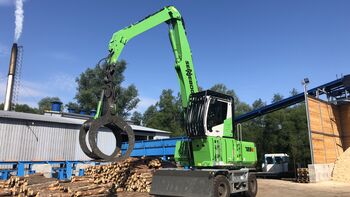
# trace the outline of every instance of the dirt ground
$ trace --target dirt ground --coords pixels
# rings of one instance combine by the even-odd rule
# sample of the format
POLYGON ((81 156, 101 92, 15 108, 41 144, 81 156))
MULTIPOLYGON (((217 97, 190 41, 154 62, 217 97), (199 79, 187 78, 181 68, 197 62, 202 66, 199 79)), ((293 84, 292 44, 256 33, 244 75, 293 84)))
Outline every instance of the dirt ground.
MULTIPOLYGON (((258 179, 258 197, 276 197, 280 196, 285 197, 335 197, 333 196, 342 197, 350 197, 350 184, 332 181, 327 182, 315 183, 297 183, 289 181, 278 180, 266 179, 258 179)), ((135 192, 124 193, 126 192, 117 194, 120 197, 149 197, 148 193, 133 193, 135 192)))

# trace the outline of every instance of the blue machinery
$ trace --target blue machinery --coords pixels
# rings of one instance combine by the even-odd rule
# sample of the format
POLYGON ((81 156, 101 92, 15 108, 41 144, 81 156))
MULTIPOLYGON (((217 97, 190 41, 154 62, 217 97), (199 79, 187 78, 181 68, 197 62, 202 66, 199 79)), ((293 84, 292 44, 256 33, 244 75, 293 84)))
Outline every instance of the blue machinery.
MULTIPOLYGON (((12 166, 12 168, 6 169, 0 169, 0 180, 6 180, 13 174, 20 176, 36 173, 31 167, 35 164, 49 164, 53 166, 60 166, 58 167, 52 167, 51 174, 55 177, 61 180, 66 179, 70 179, 78 163, 82 163, 100 165, 100 162, 88 161, 42 161, 38 162, 30 161, 20 161, 16 162, 0 162, 0 166, 6 165, 7 166, 12 166)), ((161 157, 165 160, 169 157, 173 157, 175 150, 176 142, 180 140, 187 140, 186 136, 185 137, 173 138, 154 140, 137 141, 131 154, 132 157, 153 156, 161 157)), ((350 90, 350 75, 347 75, 341 78, 317 87, 309 90, 307 94, 314 96, 325 94, 336 99, 348 99, 350 90)), ((302 102, 305 99, 304 92, 296 95, 247 113, 235 118, 235 123, 241 123, 262 115, 302 102)), ((122 146, 122 151, 126 151, 129 144, 125 143, 122 146)), ((84 170, 79 170, 79 176, 84 174, 84 170)))
MULTIPOLYGON (((185 137, 178 137, 174 138, 170 138, 154 140, 136 141, 134 147, 134 148, 130 156, 132 157, 151 156, 156 156, 163 157, 161 158, 166 161, 167 157, 173 157, 174 155, 175 150, 176 142, 182 140, 187 140, 187 138, 185 137)), ((127 149, 128 145, 129 144, 126 143, 122 144, 122 150, 124 153, 127 149)))
MULTIPOLYGON (((33 165, 38 164, 48 164, 52 166, 51 175, 56 178, 60 180, 70 179, 73 174, 73 172, 76 168, 77 163, 86 164, 90 164, 94 163, 96 165, 100 165, 100 162, 86 161, 21 161, 15 162, 13 161, 9 162, 5 161, 1 162, 0 161, 0 166, 12 166, 9 168, 4 169, 0 169, 0 180, 7 180, 11 175, 22 176, 36 173, 34 169, 33 171, 33 165)), ((84 170, 80 169, 78 174, 76 175, 80 176, 84 176, 84 170)))

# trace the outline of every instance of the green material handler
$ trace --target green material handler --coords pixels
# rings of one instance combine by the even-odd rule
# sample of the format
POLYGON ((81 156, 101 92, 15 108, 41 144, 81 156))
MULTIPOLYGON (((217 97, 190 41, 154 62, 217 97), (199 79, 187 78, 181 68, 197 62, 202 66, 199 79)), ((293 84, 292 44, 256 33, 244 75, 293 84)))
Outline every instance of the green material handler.
MULTIPOLYGON (((119 56, 127 43, 136 36, 144 32, 165 22, 169 27, 169 36, 175 59, 175 68, 180 86, 182 102, 185 117, 186 133, 188 140, 184 141, 180 141, 176 144, 175 161, 184 168, 179 169, 164 169, 156 171, 153 178, 151 190, 151 194, 159 196, 228 196, 232 193, 236 193, 240 192, 247 196, 255 196, 257 192, 257 184, 254 172, 254 167, 257 160, 255 143, 242 141, 240 129, 234 130, 235 125, 233 121, 234 107, 234 99, 230 96, 209 90, 199 92, 191 52, 186 33, 183 18, 175 7, 169 6, 144 19, 121 30, 114 33, 109 45, 109 54, 108 63, 112 65, 116 64, 119 56)), ((103 112, 104 99, 102 94, 95 119, 99 118, 103 112)))

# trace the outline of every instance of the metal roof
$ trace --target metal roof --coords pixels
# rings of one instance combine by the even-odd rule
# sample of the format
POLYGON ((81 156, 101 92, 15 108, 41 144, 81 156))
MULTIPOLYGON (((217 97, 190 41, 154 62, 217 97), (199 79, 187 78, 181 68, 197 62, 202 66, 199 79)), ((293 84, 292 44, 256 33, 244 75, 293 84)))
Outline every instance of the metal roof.
MULTIPOLYGON (((6 111, 0 110, 0 118, 17 119, 22 120, 35 121, 50 122, 55 123, 70 124, 77 125, 81 125, 87 120, 71 117, 62 117, 57 115, 49 116, 51 115, 46 115, 27 113, 11 111, 6 111)), ((170 134, 171 132, 156 129, 142 126, 129 124, 132 128, 134 130, 149 132, 161 133, 165 133, 170 134)))

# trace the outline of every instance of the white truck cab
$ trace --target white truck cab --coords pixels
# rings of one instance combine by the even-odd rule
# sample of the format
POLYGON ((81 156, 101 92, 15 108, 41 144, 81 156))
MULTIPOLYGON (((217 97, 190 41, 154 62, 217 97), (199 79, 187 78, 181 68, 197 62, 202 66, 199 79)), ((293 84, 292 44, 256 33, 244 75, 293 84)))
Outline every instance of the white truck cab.
POLYGON ((281 173, 288 172, 288 169, 289 155, 285 153, 273 153, 269 154, 265 154, 264 157, 264 161, 262 164, 262 171, 268 173, 277 173, 275 174, 281 173))

